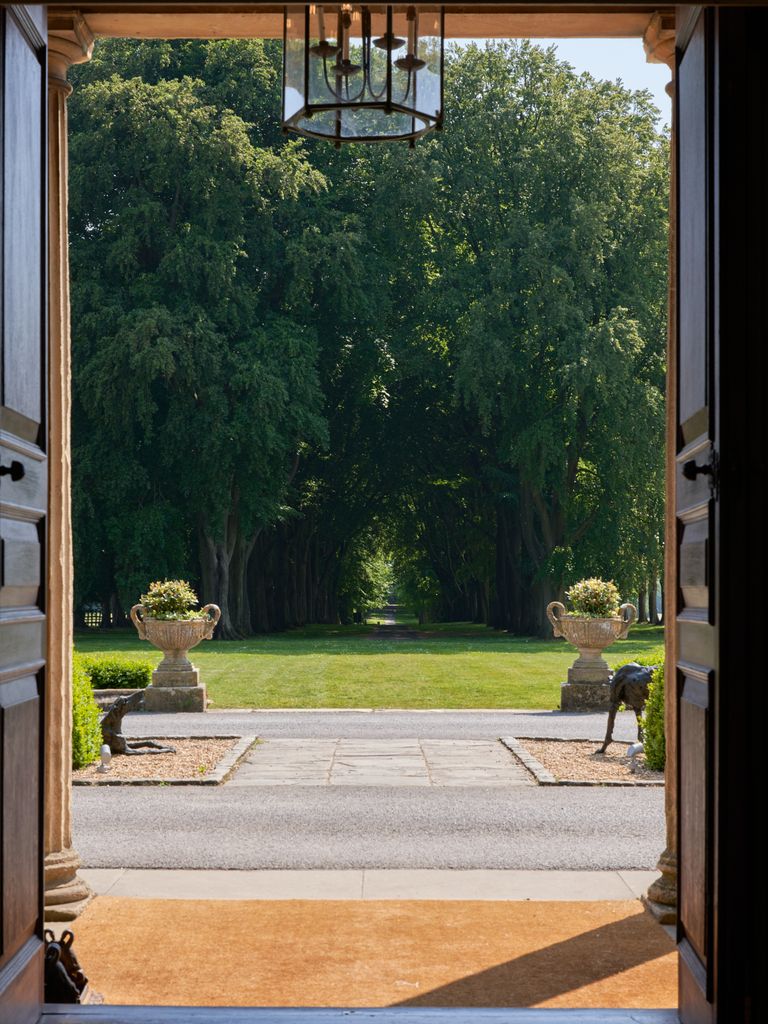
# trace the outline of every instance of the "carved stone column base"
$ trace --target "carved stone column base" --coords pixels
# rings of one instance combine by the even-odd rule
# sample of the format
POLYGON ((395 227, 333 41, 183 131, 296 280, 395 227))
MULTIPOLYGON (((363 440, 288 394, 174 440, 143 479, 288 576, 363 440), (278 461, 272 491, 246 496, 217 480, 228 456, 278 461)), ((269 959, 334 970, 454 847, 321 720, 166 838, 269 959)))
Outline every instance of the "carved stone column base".
POLYGON ((54 852, 46 856, 44 865, 45 879, 45 918, 51 921, 73 921, 91 900, 94 894, 87 884, 76 875, 81 863, 80 858, 72 848, 54 852))
POLYGON ((656 868, 661 872, 661 876, 651 884, 646 894, 642 899, 643 903, 661 924, 674 924, 677 920, 677 864, 676 855, 668 849, 662 854, 656 868))

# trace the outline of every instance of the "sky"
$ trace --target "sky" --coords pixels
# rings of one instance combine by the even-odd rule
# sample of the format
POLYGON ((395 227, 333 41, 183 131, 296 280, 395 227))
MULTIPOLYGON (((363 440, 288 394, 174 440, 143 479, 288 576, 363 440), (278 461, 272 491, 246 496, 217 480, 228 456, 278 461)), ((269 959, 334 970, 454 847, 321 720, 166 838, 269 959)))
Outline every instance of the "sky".
POLYGON ((641 39, 628 39, 536 39, 532 42, 544 46, 556 45, 560 57, 572 65, 577 72, 588 71, 596 78, 612 80, 620 78, 625 86, 632 89, 648 89, 653 95, 655 104, 661 111, 661 122, 669 124, 671 117, 671 100, 664 90, 671 77, 670 69, 665 64, 651 64, 647 63, 641 39))
MULTIPOLYGON (((587 71, 596 78, 612 80, 620 78, 625 86, 632 89, 648 89, 654 97, 654 102, 661 112, 661 124, 669 124, 671 119, 671 100, 664 90, 671 77, 670 69, 665 64, 651 64, 647 63, 641 39, 535 39, 531 42, 544 47, 556 46, 559 56, 572 65, 577 72, 587 71)), ((484 40, 476 40, 480 45, 484 45, 484 40)))

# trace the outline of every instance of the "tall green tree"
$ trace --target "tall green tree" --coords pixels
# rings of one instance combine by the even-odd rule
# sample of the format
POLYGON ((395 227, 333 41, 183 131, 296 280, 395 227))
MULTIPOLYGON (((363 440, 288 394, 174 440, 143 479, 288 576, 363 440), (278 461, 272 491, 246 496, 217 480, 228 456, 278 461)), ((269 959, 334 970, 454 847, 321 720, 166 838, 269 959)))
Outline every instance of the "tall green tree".
POLYGON ((544 605, 581 574, 613 576, 625 593, 653 590, 661 569, 667 152, 648 96, 575 74, 551 52, 524 42, 455 48, 447 57, 446 130, 416 146, 343 147, 288 142, 279 130, 280 45, 233 40, 99 43, 93 62, 78 69, 72 105, 72 233, 77 581, 79 600, 132 600, 152 577, 183 573, 199 579, 204 597, 223 606, 223 636, 349 617, 365 601, 380 551, 391 551, 403 585, 427 616, 476 619, 518 632, 542 631, 544 605))
POLYGON ((77 490, 107 526, 118 590, 127 599, 170 562, 157 551, 178 528, 182 534, 170 548, 180 562, 184 531, 195 538, 204 594, 222 607, 222 636, 237 635, 248 620, 231 577, 242 577, 257 533, 276 518, 303 446, 324 442, 325 428, 317 370, 317 339, 312 327, 286 314, 286 250, 294 207, 326 184, 293 143, 278 152, 253 146, 246 123, 235 114, 203 102, 201 85, 189 78, 152 84, 116 76, 81 88, 73 115, 71 229, 74 279, 77 490), (100 455, 107 449, 112 471, 105 473, 100 455))
MULTIPOLYGON (((562 593, 574 552, 590 536, 604 532, 606 495, 637 496, 663 460, 661 436, 665 323, 667 156, 648 96, 574 74, 550 52, 526 43, 471 47, 450 63, 447 86, 452 114, 444 136, 424 153, 430 179, 436 182, 433 211, 426 226, 432 250, 432 273, 425 307, 434 332, 447 333, 457 398, 472 414, 487 447, 486 477, 496 493, 497 551, 497 624, 527 634, 545 629, 543 611, 548 601, 562 593)), ((613 502, 630 531, 633 502, 613 502)))

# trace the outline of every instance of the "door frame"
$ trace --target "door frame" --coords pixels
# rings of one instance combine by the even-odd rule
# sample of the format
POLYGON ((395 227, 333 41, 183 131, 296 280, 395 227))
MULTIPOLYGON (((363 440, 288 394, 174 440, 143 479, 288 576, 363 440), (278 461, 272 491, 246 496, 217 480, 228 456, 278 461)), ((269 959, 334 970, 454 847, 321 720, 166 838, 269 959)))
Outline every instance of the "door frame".
MULTIPOLYGON (((730 145, 730 158, 718 165, 716 186, 720 201, 718 253, 726 251, 729 260, 719 260, 716 270, 726 284, 718 306, 718 316, 729 318, 728 359, 720 368, 722 376, 716 406, 721 432, 721 486, 724 498, 721 514, 722 542, 717 600, 723 663, 728 665, 727 680, 737 680, 738 700, 722 700, 718 706, 715 741, 718 758, 716 805, 725 811, 716 824, 722 847, 713 869, 724 891, 735 892, 736 878, 760 879, 762 868, 755 810, 761 795, 757 772, 757 752, 760 748, 759 629, 744 629, 744 597, 768 565, 760 528, 763 524, 762 506, 749 489, 749 475, 765 466, 760 442, 766 430, 760 420, 765 366, 761 343, 768 314, 752 297, 768 294, 767 257, 751 258, 756 234, 768 237, 765 208, 758 185, 766 162, 762 99, 766 81, 756 60, 736 62, 736 48, 757 54, 758 41, 741 31, 725 39, 733 62, 726 77, 718 66, 716 94, 731 113, 739 109, 743 115, 719 126, 718 159, 730 145), (748 176, 756 217, 745 217, 744 178, 748 176), (739 799, 731 796, 738 786, 739 799)), ((717 985, 727 1006, 754 1013, 760 956, 765 944, 757 912, 745 923, 733 899, 715 906, 716 925, 729 956, 717 959, 717 985)), ((587 5, 562 0, 554 9, 572 15, 620 10, 624 5, 598 0, 587 5)), ((719 24, 728 25, 727 8, 759 9, 763 5, 723 0, 711 5, 719 24)), ((180 12, 201 8, 180 0, 170 0, 161 7, 180 12)), ((446 0, 445 7, 488 7, 468 0, 446 0)), ((103 0, 87 9, 108 11, 125 5, 103 0)), ((641 0, 630 7, 655 12, 660 5, 641 0)), ((528 0, 527 9, 554 8, 541 0, 528 0)), ((688 20, 692 7, 677 8, 679 22, 688 20)), ((673 614, 666 621, 673 645, 676 631, 673 614)), ((222 6, 230 10, 239 5, 213 3, 210 12, 222 6)), ((250 9, 276 6, 261 3, 247 5, 250 9)), ((664 606, 672 611, 677 602, 669 599, 664 606)), ((667 507, 667 524, 675 514, 667 507)))

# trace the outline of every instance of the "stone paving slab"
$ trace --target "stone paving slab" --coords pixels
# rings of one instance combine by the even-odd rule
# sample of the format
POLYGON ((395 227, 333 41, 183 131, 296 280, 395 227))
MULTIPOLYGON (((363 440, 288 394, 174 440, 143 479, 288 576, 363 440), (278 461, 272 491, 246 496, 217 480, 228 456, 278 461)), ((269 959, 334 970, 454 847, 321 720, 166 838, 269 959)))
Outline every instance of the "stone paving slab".
POLYGON ((411 786, 434 787, 467 786, 498 787, 535 785, 534 781, 509 751, 498 740, 430 739, 407 738, 395 740, 349 738, 323 739, 274 738, 265 740, 254 746, 226 785, 231 786, 411 786))
POLYGON ((189 870, 83 869, 78 873, 98 895, 151 899, 278 900, 478 900, 501 901, 524 900, 620 900, 640 897, 659 873, 652 871, 588 871, 363 869, 359 870, 189 870))

